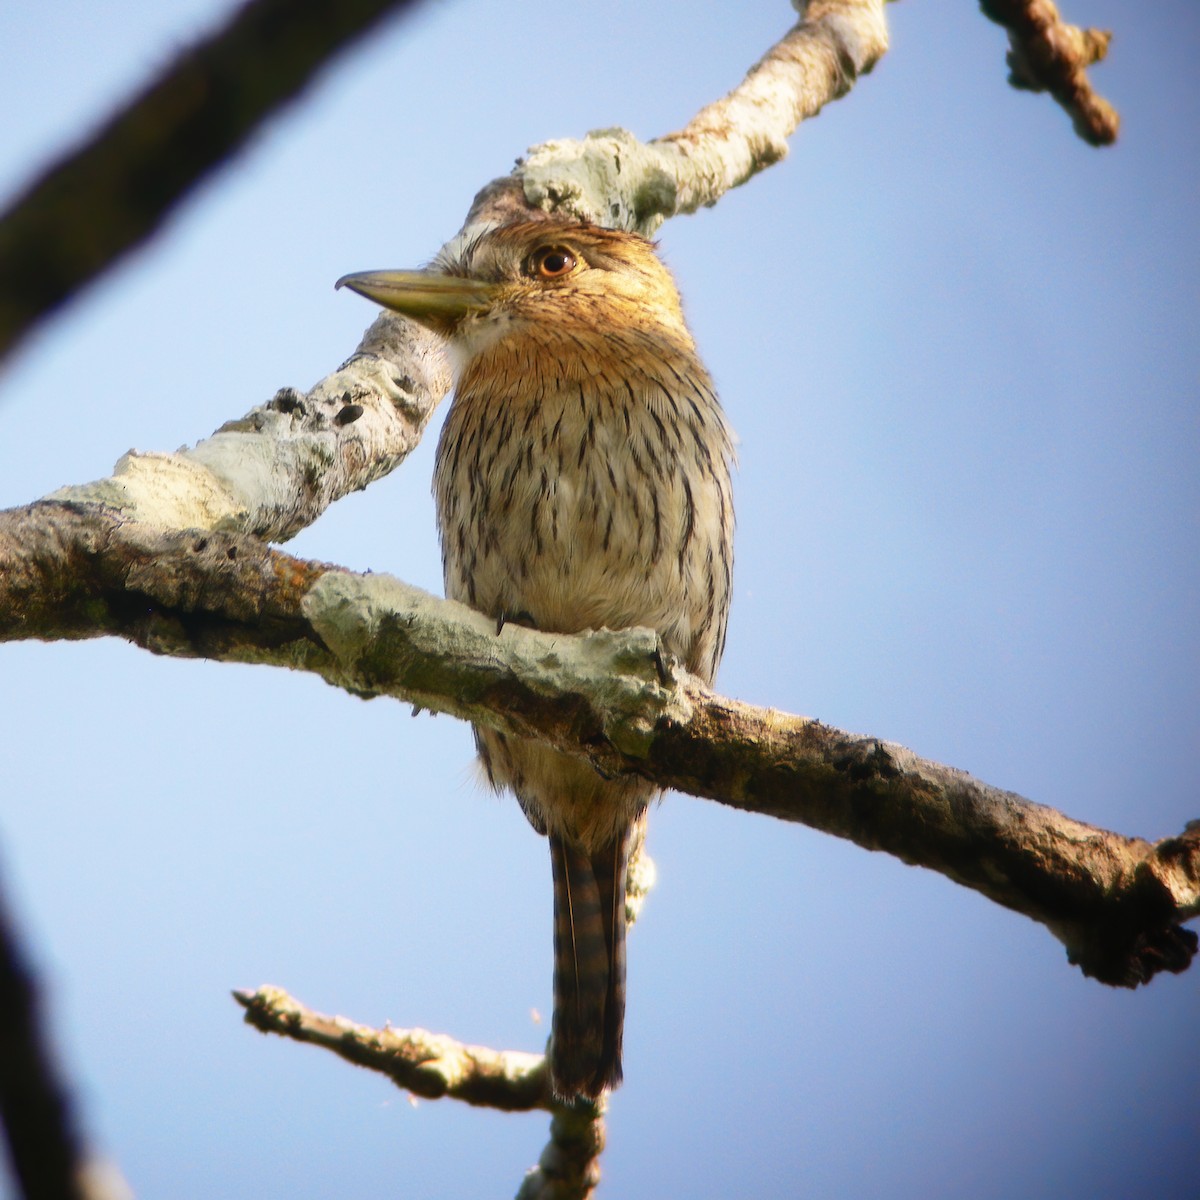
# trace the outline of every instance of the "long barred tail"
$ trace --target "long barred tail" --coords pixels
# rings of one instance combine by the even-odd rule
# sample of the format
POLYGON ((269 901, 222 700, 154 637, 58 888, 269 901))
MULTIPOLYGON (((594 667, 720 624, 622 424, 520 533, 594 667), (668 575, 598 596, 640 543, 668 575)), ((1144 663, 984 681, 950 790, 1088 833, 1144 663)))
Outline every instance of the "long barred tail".
POLYGON ((622 1082, 621 1052, 625 999, 625 893, 631 830, 626 829, 617 840, 591 855, 558 835, 550 834, 554 895, 554 1010, 550 1056, 552 1086, 557 1097, 568 1101, 581 1094, 593 1098, 622 1082))

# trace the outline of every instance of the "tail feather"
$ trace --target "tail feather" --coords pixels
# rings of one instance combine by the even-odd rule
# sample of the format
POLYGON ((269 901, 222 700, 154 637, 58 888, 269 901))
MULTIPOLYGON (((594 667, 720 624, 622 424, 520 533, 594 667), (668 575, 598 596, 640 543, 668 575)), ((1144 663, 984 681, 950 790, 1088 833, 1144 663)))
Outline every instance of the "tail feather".
POLYGON ((600 1088, 615 1088, 621 1083, 623 1075, 622 1066, 623 1033, 626 998, 626 896, 630 840, 629 830, 591 860, 601 898, 601 912, 605 925, 605 936, 608 949, 608 974, 604 1026, 605 1061, 608 1065, 606 1078, 599 1084, 600 1088))
POLYGON ((554 1011, 550 1058, 552 1085, 557 1096, 569 1100, 580 1094, 593 1098, 621 1083, 621 1058, 625 995, 625 891, 630 837, 627 829, 616 841, 591 854, 557 834, 549 835, 554 886, 554 1011))

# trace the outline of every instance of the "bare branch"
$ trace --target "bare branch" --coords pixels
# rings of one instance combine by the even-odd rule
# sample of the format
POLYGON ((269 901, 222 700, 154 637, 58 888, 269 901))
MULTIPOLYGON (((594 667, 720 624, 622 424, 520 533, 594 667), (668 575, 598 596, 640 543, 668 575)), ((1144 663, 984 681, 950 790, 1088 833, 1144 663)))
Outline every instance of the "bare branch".
POLYGON ((1037 92, 1048 91, 1071 118, 1077 135, 1095 147, 1115 142, 1120 118, 1111 105, 1094 92, 1086 74, 1087 68, 1105 59, 1112 36, 1111 32, 1079 28, 1063 22, 1053 0, 979 0, 984 14, 1007 29, 1011 46, 1006 60, 1010 70, 1009 83, 1015 88, 1037 92))
POLYGON ((411 6, 414 0, 250 0, 220 30, 195 45, 80 147, 46 170, 0 218, 0 357, 4 357, 37 322, 154 232, 196 184, 244 146, 251 134, 267 117, 300 94, 327 60, 392 10, 411 6))
POLYGON ((44 502, 0 515, 0 640, 118 635, 160 653, 272 664, 312 671, 357 695, 383 695, 543 741, 589 760, 604 774, 635 773, 666 787, 806 825, 933 870, 1045 925, 1066 944, 1071 962, 1106 984, 1134 987, 1165 971, 1185 970, 1196 950, 1196 936, 1179 925, 1200 913, 1200 824, 1156 844, 1086 825, 890 743, 718 696, 675 664, 660 678, 658 638, 648 630, 603 631, 578 637, 546 634, 509 624, 497 635, 494 620, 381 575, 362 576, 284 555, 246 536, 157 530, 105 512, 44 502))
POLYGON ((77 1129, 72 1100, 58 1075, 44 1026, 36 982, 23 954, 6 905, 0 897, 0 1115, 11 1172, 22 1196, 39 1200, 131 1200, 129 1188, 115 1167, 88 1156, 77 1129))
POLYGON ((246 1009, 245 1022, 265 1033, 273 1033, 328 1049, 349 1062, 384 1074, 405 1090, 427 1099, 451 1098, 472 1105, 511 1111, 549 1110, 553 1107, 547 1083, 544 1056, 525 1052, 499 1051, 463 1044, 449 1037, 419 1029, 371 1028, 340 1017, 313 1012, 280 989, 264 985, 254 992, 234 991, 234 998, 246 1009))
POLYGON ((552 1114, 550 1139, 535 1168, 527 1174, 518 1192, 518 1200, 582 1200, 591 1195, 600 1179, 599 1156, 605 1145, 604 1101, 566 1106, 552 1099, 544 1056, 522 1052, 493 1050, 464 1044, 447 1036, 418 1029, 374 1028, 312 1011, 279 988, 264 986, 254 992, 234 991, 233 996, 245 1010, 245 1021, 257 1029, 328 1049, 349 1063, 380 1072, 411 1094, 428 1099, 451 1099, 503 1111, 545 1110, 552 1114))
POLYGON ((53 1068, 44 1035, 33 979, 20 951, 6 911, 0 910, 0 1111, 10 1164, 22 1195, 80 1200, 85 1195, 78 1180, 82 1155, 71 1106, 53 1068))
POLYGON ((592 1195, 600 1180, 599 1157, 605 1146, 605 1126, 602 1118, 605 1104, 603 1098, 594 1109, 581 1103, 574 1109, 559 1108, 555 1110, 550 1127, 550 1140, 539 1159, 538 1165, 527 1173, 516 1195, 516 1200, 585 1200, 592 1195))

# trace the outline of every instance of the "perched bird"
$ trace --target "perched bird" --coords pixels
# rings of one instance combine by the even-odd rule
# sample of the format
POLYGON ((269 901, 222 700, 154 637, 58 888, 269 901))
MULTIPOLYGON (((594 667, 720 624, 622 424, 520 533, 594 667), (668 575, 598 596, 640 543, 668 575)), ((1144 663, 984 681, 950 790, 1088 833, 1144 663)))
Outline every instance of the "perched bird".
MULTIPOLYGON (((552 632, 649 626, 690 671, 711 682, 723 649, 731 582, 733 515, 730 480, 731 438, 709 376, 697 355, 673 279, 644 238, 596 226, 542 220, 499 226, 451 245, 426 271, 357 273, 338 282, 446 336, 456 385, 436 455, 435 490, 447 595, 497 618, 552 632)), ((587 764, 534 741, 476 727, 478 754, 492 786, 512 788, 532 826, 549 837, 554 889, 554 1011, 550 1049, 551 1084, 559 1098, 595 1097, 620 1082, 625 990, 625 889, 631 837, 656 789, 641 778, 604 779, 587 764)))

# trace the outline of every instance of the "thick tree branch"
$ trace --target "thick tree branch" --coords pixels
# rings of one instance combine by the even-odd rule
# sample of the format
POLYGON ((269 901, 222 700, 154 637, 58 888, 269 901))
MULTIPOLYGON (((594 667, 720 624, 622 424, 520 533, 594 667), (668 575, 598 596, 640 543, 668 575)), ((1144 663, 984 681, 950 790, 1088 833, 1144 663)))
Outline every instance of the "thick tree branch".
POLYGON ((1117 138, 1120 117, 1110 104, 1094 92, 1087 76, 1087 68, 1105 59, 1112 36, 1110 32, 1092 29, 1084 30, 1064 22, 1052 0, 980 0, 982 13, 1008 30, 1010 47, 1007 58, 1010 84, 1015 88, 1037 92, 1048 91, 1071 118, 1076 134, 1093 146, 1111 145, 1117 138))
POLYGON ((665 787, 810 826, 938 872, 1044 924, 1066 944, 1071 961, 1104 983, 1132 987, 1162 972, 1187 969, 1197 938, 1180 924, 1200 913, 1200 823, 1157 844, 1088 826, 890 743, 718 696, 671 661, 663 665, 656 636, 648 630, 603 631, 579 637, 545 634, 508 624, 497 634, 494 620, 381 575, 364 576, 287 556, 245 536, 203 532, 164 532, 101 510, 44 502, 0 515, 0 640, 118 635, 159 653, 278 665, 311 671, 360 696, 384 695, 544 741, 589 760, 604 774, 636 773, 665 787))
POLYGON ((303 91, 320 68, 340 49, 367 31, 392 9, 410 7, 415 0, 252 0, 239 9, 222 29, 196 44, 83 144, 37 178, 0 218, 0 359, 41 319, 154 232, 195 185, 238 151, 265 119, 303 91))

